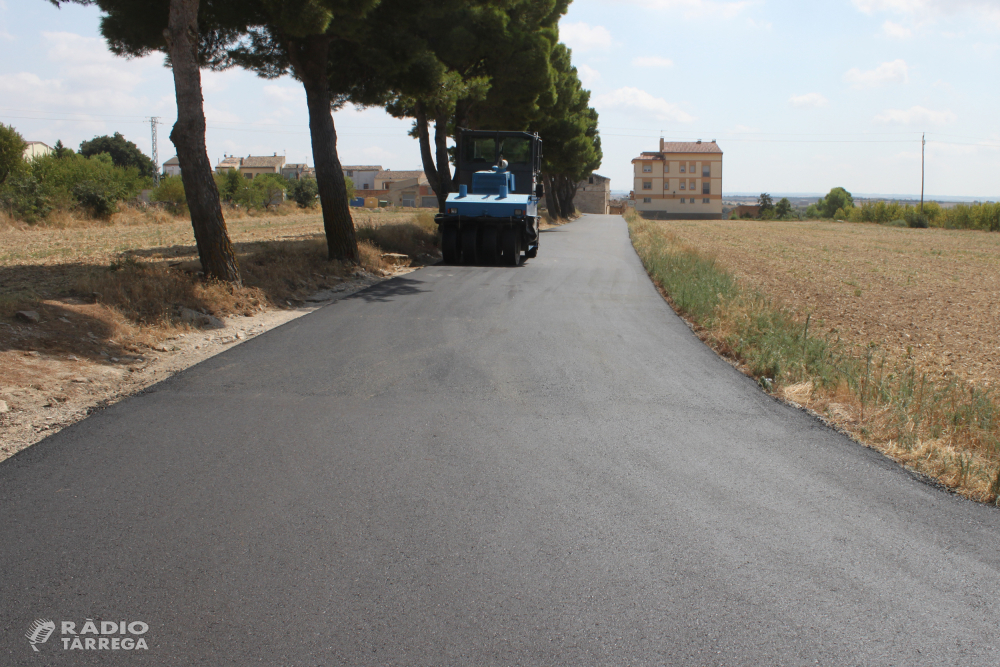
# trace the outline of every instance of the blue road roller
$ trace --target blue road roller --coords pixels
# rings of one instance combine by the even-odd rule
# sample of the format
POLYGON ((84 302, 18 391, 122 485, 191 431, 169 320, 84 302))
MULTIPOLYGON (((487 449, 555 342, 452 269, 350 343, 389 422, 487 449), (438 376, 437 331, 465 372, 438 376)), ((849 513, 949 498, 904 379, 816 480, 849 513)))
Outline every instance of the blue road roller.
POLYGON ((438 214, 435 219, 441 230, 443 262, 447 264, 518 265, 525 259, 537 256, 539 240, 539 223, 538 204, 543 194, 541 179, 542 142, 538 134, 508 131, 477 131, 460 129, 457 136, 456 157, 456 179, 459 191, 448 195, 445 213, 438 214))

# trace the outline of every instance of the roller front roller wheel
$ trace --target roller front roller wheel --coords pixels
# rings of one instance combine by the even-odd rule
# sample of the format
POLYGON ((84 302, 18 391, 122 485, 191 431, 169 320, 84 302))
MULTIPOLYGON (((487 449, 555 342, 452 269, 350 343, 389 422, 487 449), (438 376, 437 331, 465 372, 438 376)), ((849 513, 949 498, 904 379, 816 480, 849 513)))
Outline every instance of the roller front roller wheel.
POLYGON ((480 252, 479 256, 480 260, 483 264, 490 265, 496 264, 501 253, 500 242, 500 235, 497 227, 491 225, 483 228, 480 238, 480 252))
POLYGON ((474 264, 477 260, 477 227, 472 225, 462 227, 461 233, 462 259, 465 264, 474 264))
POLYGON ((461 255, 458 226, 453 224, 442 225, 442 255, 444 264, 455 264, 459 263, 461 255))
POLYGON ((521 245, 520 230, 513 227, 507 227, 503 229, 501 236, 502 258, 504 264, 508 266, 517 266, 520 262, 521 245))

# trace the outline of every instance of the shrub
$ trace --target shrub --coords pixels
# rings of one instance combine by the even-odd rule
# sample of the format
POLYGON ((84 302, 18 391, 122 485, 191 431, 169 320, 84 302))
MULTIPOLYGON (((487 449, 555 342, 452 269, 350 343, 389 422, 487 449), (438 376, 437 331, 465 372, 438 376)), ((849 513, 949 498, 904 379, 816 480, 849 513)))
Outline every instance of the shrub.
POLYGON ((312 207, 316 204, 318 193, 318 188, 317 181, 312 178, 305 178, 292 181, 289 187, 289 193, 292 199, 302 208, 312 207))
POLYGON ((31 173, 15 175, 7 179, 0 191, 0 203, 12 217, 28 222, 34 222, 46 216, 53 208, 41 184, 31 173))
POLYGON ((90 180, 85 180, 74 185, 72 189, 73 195, 81 207, 96 217, 108 217, 117 210, 117 204, 123 197, 123 191, 119 184, 112 182, 101 182, 90 180))
POLYGON ((149 157, 144 154, 134 143, 125 139, 121 134, 116 132, 113 137, 105 135, 81 143, 79 154, 88 157, 105 153, 109 155, 116 166, 121 167, 134 167, 138 169, 141 175, 147 178, 152 178, 156 172, 157 168, 149 157))
POLYGON ((907 220, 903 219, 897 219, 890 222, 886 223, 887 226, 898 227, 904 227, 911 226, 913 225, 908 225, 907 220))
POLYGON ((23 155, 26 144, 20 134, 11 126, 0 123, 0 184, 4 183, 9 176, 22 172, 26 166, 23 155))
POLYGON ((929 221, 928 217, 917 209, 907 207, 907 208, 904 214, 904 223, 911 228, 929 228, 929 221))
POLYGON ((162 178, 156 189, 151 193, 150 197, 151 201, 161 202, 166 205, 169 210, 174 213, 181 213, 186 211, 186 196, 181 176, 177 175, 169 175, 162 178))

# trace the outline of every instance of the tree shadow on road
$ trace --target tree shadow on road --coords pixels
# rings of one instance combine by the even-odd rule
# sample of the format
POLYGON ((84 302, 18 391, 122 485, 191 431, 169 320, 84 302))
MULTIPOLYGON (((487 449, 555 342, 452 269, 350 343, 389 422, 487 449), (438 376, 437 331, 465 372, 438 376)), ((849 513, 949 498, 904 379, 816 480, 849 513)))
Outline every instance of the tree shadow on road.
POLYGON ((370 287, 345 298, 345 300, 360 299, 370 303, 377 302, 389 302, 398 297, 409 296, 429 291, 419 288, 423 283, 419 281, 403 277, 397 277, 370 287))

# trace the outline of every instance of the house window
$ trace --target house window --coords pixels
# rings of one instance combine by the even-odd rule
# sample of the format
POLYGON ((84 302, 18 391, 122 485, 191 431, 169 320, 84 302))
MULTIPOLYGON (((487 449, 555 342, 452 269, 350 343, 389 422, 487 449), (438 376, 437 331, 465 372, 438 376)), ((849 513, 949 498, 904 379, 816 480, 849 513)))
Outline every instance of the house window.
POLYGON ((696 164, 694 163, 690 163, 689 168, 689 173, 693 173, 692 174, 696 173, 696 164))
POLYGON ((703 178, 710 178, 711 176, 711 166, 707 164, 703 164, 702 169, 702 174, 703 178))
POLYGON ((680 183, 680 190, 685 190, 686 188, 686 182, 685 180, 681 180, 680 183))
POLYGON ((353 172, 352 170, 348 170, 345 172, 347 177, 353 177, 353 172))
POLYGON ((689 190, 694 190, 696 189, 695 182, 694 180, 691 180, 689 184, 689 190))
POLYGON ((709 181, 705 181, 702 185, 702 194, 710 194, 710 183, 709 181))
POLYGON ((362 185, 364 190, 368 190, 369 188, 369 184, 366 183, 362 185))
POLYGON ((247 172, 246 172, 243 174, 246 179, 252 179, 253 177, 253 173, 247 172))
POLYGON ((650 164, 643 164, 642 169, 643 173, 651 173, 652 171, 652 165, 650 164))
POLYGON ((665 162, 664 165, 664 173, 669 173, 669 162, 665 162))
POLYGON ((649 204, 653 201, 652 200, 651 198, 643 198, 643 203, 649 204))
POLYGON ((650 181, 643 181, 643 189, 646 190, 651 190, 652 188, 652 182, 650 181))
POLYGON ((594 183, 594 179, 592 175, 590 178, 589 176, 589 184, 593 184, 594 183))
POLYGON ((384 182, 383 185, 383 189, 388 190, 389 188, 389 182, 384 182))
POLYGON ((664 183, 664 190, 669 190, 669 180, 665 180, 664 183))
POLYGON ((686 173, 685 170, 686 169, 685 164, 682 163, 680 166, 680 173, 686 173))
POLYGON ((705 204, 709 204, 710 202, 709 198, 703 198, 702 203, 705 204))
POLYGON ((685 198, 681 198, 680 202, 681 204, 685 204, 686 203, 686 199, 685 198))

